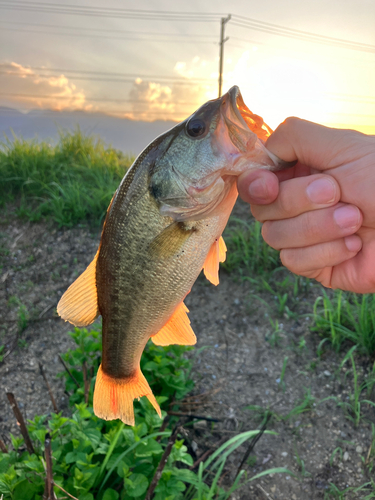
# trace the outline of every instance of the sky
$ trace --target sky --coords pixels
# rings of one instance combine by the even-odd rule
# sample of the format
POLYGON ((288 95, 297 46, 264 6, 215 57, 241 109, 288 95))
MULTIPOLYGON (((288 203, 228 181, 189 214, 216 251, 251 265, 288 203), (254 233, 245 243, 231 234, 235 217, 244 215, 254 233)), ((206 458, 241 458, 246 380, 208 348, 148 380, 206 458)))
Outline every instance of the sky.
POLYGON ((71 0, 67 2, 26 0, 0 0, 0 105, 26 111, 33 109, 74 110, 101 112, 138 120, 183 120, 206 101, 218 97, 218 82, 221 18, 231 17, 225 24, 225 36, 223 66, 223 92, 233 85, 239 86, 248 107, 274 128, 288 116, 296 116, 330 126, 353 129, 375 135, 375 0, 317 0, 310 2, 295 0, 267 0, 251 3, 247 0, 214 0, 181 2, 177 0, 141 0, 137 3, 120 0, 71 0))

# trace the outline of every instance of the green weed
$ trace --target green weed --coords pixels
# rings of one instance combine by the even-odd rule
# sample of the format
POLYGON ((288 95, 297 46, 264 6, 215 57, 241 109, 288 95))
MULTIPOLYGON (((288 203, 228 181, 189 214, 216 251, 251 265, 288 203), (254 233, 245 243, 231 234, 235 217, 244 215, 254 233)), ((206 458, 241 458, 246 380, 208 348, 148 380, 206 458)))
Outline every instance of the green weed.
POLYGON ((288 420, 297 416, 300 414, 313 410, 316 403, 314 402, 316 401, 315 397, 311 395, 311 388, 305 388, 303 397, 296 402, 296 406, 286 415, 282 418, 285 420, 288 420))
POLYGON ((312 476, 312 474, 307 471, 305 465, 304 461, 300 456, 297 449, 297 447, 294 443, 295 455, 295 459, 299 468, 301 476, 302 479, 307 478, 312 476))
POLYGON ((375 498, 375 481, 371 480, 358 487, 349 487, 341 490, 335 485, 331 482, 329 487, 324 494, 324 500, 329 500, 333 499, 340 500, 347 500, 350 498, 355 499, 359 499, 357 493, 361 492, 361 500, 370 500, 375 498))
POLYGON ((350 359, 352 367, 352 370, 345 373, 345 384, 347 387, 346 379, 350 372, 353 376, 353 391, 349 393, 347 401, 339 401, 336 396, 331 396, 321 401, 323 401, 331 399, 335 401, 339 407, 344 409, 346 417, 353 422, 356 427, 359 425, 363 413, 362 409, 364 404, 375 407, 375 403, 367 399, 362 399, 361 396, 362 392, 368 387, 368 380, 365 379, 361 384, 359 381, 358 374, 355 362, 353 357, 353 353, 357 346, 354 346, 346 355, 341 363, 340 368, 342 368, 346 362, 350 359))
POLYGON ((371 355, 375 353, 375 296, 370 294, 360 295, 352 293, 346 293, 342 291, 335 291, 331 299, 326 291, 322 288, 322 295, 316 299, 314 306, 314 323, 311 328, 312 331, 317 331, 326 338, 332 345, 334 349, 339 350, 345 341, 349 341, 357 345, 362 352, 371 355))
POLYGON ((281 337, 280 333, 282 330, 281 325, 279 325, 279 323, 277 319, 276 320, 272 320, 272 318, 269 318, 272 327, 272 331, 271 333, 266 335, 265 340, 268 341, 273 348, 280 345, 281 341, 281 337))
POLYGON ((0 205, 13 200, 18 199, 18 215, 33 221, 46 217, 51 218, 61 226, 71 226, 80 221, 87 220, 97 225, 101 223, 112 196, 124 174, 132 162, 131 158, 112 148, 106 148, 100 140, 84 136, 78 128, 74 133, 61 132, 58 144, 53 146, 45 142, 27 141, 20 139, 9 140, 0 145, 0 176, 2 180, 0 191, 0 205))
POLYGON ((275 269, 280 267, 281 263, 279 257, 279 252, 268 246, 264 241, 261 234, 261 224, 257 221, 253 220, 249 222, 235 217, 231 217, 228 225, 223 234, 228 250, 226 261, 221 265, 229 272, 237 271, 248 279, 253 280, 252 276, 266 274, 275 269))
POLYGON ((285 392, 286 386, 284 380, 286 368, 288 360, 288 356, 285 356, 283 362, 282 370, 281 373, 280 378, 276 380, 283 392, 285 392))
MULTIPOLYGON (((78 346, 62 356, 67 370, 60 375, 65 378, 67 391, 74 408, 72 417, 64 417, 60 414, 42 415, 28 421, 28 429, 36 454, 26 452, 23 438, 10 435, 13 449, 7 453, 0 453, 0 497, 5 500, 39 500, 43 496, 46 474, 45 469, 44 446, 47 432, 51 440, 54 491, 59 498, 68 496, 85 500, 143 500, 172 433, 170 428, 161 431, 162 422, 145 397, 135 404, 136 425, 132 428, 118 421, 105 421, 93 415, 92 400, 96 372, 99 362, 101 338, 100 327, 90 331, 76 328, 70 334, 78 346)), ((227 459, 236 449, 260 431, 250 431, 238 435, 227 441, 200 466, 197 474, 188 469, 194 462, 182 439, 175 440, 154 492, 153 500, 214 500, 227 500, 235 490, 244 483, 244 470, 240 473, 228 491, 224 490, 219 484, 227 459)), ((184 353, 192 348, 177 345, 171 348, 157 347, 150 343, 146 348, 142 358, 142 369, 147 377, 165 416, 172 400, 174 405, 194 386, 189 376, 193 362, 185 357, 184 353)), ((262 472, 249 480, 274 472, 291 472, 280 468, 262 472)))

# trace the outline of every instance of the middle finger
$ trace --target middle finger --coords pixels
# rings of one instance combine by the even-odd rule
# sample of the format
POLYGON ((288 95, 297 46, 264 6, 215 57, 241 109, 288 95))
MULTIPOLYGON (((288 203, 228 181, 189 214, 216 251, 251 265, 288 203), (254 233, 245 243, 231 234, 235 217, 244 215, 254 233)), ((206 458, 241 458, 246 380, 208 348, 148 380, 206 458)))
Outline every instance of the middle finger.
POLYGON ((253 214, 256 219, 262 222, 269 220, 278 220, 295 217, 307 211, 315 210, 334 205, 340 200, 340 188, 337 182, 332 176, 325 174, 316 174, 307 176, 290 179, 280 183, 279 195, 273 203, 266 205, 251 205, 251 209, 253 214))
POLYGON ((277 221, 267 221, 263 224, 262 233, 264 240, 272 247, 276 249, 289 248, 297 248, 304 247, 335 240, 355 233, 360 227, 362 223, 362 215, 360 210, 356 206, 340 203, 334 206, 304 213, 296 217, 277 221))

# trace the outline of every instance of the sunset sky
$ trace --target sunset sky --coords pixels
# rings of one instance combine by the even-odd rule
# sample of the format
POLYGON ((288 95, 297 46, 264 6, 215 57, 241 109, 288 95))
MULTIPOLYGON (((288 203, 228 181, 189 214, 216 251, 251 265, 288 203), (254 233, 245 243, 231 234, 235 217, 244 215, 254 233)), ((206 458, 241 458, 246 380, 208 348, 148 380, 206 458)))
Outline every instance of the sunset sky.
POLYGON ((310 2, 295 0, 271 0, 251 3, 247 0, 213 1, 142 0, 136 3, 122 0, 72 0, 68 2, 0 0, 0 105, 22 110, 39 109, 99 111, 139 120, 184 119, 206 100, 218 97, 218 83, 220 18, 233 15, 226 25, 227 40, 224 55, 224 91, 235 84, 239 86, 249 108, 274 128, 288 116, 294 115, 331 126, 351 128, 375 135, 375 0, 317 0, 310 2))

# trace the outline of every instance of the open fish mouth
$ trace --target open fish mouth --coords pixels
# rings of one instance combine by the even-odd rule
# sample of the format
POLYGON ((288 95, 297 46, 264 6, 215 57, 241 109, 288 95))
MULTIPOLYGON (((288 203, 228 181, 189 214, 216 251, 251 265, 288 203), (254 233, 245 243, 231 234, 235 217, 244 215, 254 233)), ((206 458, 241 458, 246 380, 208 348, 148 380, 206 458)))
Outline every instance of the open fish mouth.
POLYGON ((252 132, 263 142, 272 134, 272 130, 264 121, 262 117, 253 113, 249 109, 246 105, 242 97, 240 90, 238 86, 233 86, 222 99, 225 107, 228 106, 226 110, 227 119, 240 125, 245 130, 249 129, 252 132))
POLYGON ((277 170, 287 168, 294 166, 297 162, 285 162, 269 151, 264 145, 268 137, 272 134, 272 130, 264 121, 262 117, 251 112, 244 102, 238 86, 233 86, 222 98, 222 113, 228 129, 228 133, 231 141, 240 151, 246 155, 250 151, 256 152, 260 149, 268 156, 271 161, 270 165, 273 165, 273 170, 277 170))

